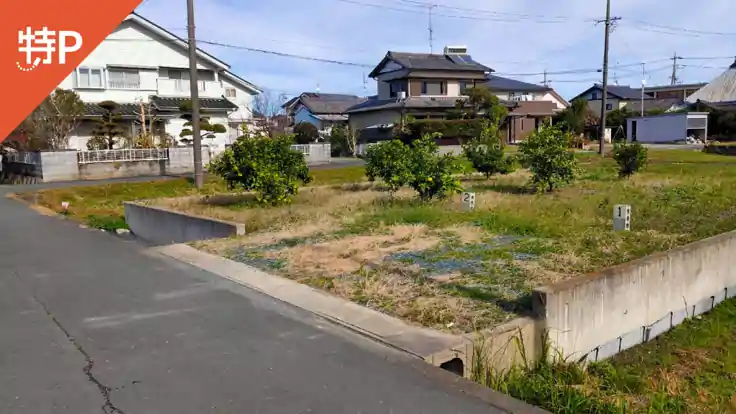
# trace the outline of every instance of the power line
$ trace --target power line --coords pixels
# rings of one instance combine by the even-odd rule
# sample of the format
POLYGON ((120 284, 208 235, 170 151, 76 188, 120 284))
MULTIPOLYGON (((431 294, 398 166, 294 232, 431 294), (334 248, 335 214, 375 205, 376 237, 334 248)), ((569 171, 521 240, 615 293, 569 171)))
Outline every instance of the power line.
POLYGON ((706 36, 736 36, 736 33, 732 32, 727 32, 709 31, 676 27, 652 23, 635 19, 626 19, 626 22, 631 22, 634 24, 629 27, 639 30, 650 31, 658 33, 677 35, 694 35, 695 37, 706 36))
MULTIPOLYGON (((502 17, 495 17, 458 14, 432 13, 435 16, 450 18, 471 20, 480 21, 491 21, 503 23, 518 23, 524 21, 529 21, 539 23, 550 23, 554 24, 565 23, 568 21, 558 20, 535 20, 518 16, 502 17)), ((406 1, 403 3, 411 3, 403 5, 389 5, 373 3, 368 3, 357 0, 335 0, 337 1, 361 6, 408 13, 415 14, 423 14, 423 8, 426 8, 428 3, 422 2, 410 2, 406 1)), ((485 11, 485 13, 495 13, 490 11, 485 11)), ((448 8, 447 5, 442 8, 448 8)), ((459 8, 453 8, 459 11, 459 8)), ((482 12, 480 9, 476 11, 482 12)))

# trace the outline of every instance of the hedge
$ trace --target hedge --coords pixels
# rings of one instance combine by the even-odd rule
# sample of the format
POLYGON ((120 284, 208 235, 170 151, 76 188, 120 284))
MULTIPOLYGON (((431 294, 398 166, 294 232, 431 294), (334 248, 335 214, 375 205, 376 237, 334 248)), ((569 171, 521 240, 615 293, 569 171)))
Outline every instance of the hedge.
POLYGON ((481 132, 481 125, 480 120, 474 119, 469 120, 418 120, 407 124, 407 132, 404 138, 411 140, 419 139, 426 134, 440 133, 444 138, 451 139, 470 139, 479 136, 481 132))

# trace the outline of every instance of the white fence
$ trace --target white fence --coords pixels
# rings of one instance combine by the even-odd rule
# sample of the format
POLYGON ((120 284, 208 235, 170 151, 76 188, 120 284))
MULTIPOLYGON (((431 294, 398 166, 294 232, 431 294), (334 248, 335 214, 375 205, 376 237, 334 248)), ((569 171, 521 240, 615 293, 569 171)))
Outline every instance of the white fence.
POLYGON ((164 148, 146 148, 144 149, 119 149, 107 150, 81 151, 77 152, 77 159, 79 164, 103 163, 116 162, 143 161, 149 161, 166 160, 169 158, 168 149, 164 148))

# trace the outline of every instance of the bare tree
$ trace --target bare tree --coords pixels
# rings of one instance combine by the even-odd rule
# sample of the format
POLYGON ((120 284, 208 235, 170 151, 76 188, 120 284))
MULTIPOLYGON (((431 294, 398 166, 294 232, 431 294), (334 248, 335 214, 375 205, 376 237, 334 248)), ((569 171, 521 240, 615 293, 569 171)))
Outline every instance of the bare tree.
POLYGON ((80 124, 85 109, 85 105, 76 92, 59 88, 46 97, 23 122, 22 128, 28 135, 30 140, 40 149, 49 149, 53 150, 69 148, 69 134, 80 124))
POLYGON ((284 126, 282 122, 278 122, 278 116, 283 114, 283 110, 282 106, 287 100, 286 94, 276 94, 271 91, 264 91, 254 98, 253 107, 253 114, 255 126, 258 133, 272 137, 277 134, 283 132, 284 126))

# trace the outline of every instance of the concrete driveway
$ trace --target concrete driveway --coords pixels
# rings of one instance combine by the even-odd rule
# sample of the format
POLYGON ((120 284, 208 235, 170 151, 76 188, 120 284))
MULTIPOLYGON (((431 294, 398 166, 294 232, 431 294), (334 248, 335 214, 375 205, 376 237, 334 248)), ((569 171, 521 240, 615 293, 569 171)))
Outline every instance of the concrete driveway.
MULTIPOLYGON (((151 253, 144 245, 96 230, 82 229, 73 222, 40 215, 20 203, 3 197, 0 201, 0 323, 0 412, 5 414, 114 413, 134 414, 283 413, 531 413, 540 411, 438 369, 405 354, 384 347, 305 312, 191 266, 151 253)), ((18 189, 0 186, 0 193, 18 189)))

